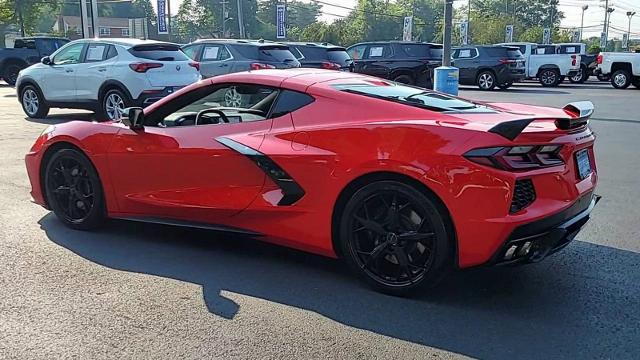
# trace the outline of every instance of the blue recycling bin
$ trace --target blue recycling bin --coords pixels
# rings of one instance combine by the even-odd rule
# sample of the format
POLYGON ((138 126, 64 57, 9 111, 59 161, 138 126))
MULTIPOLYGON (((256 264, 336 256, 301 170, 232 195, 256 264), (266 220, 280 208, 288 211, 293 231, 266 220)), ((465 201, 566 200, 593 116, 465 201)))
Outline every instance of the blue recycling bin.
POLYGON ((455 67, 447 66, 442 66, 434 69, 434 90, 448 94, 456 96, 458 95, 459 81, 459 69, 455 67))

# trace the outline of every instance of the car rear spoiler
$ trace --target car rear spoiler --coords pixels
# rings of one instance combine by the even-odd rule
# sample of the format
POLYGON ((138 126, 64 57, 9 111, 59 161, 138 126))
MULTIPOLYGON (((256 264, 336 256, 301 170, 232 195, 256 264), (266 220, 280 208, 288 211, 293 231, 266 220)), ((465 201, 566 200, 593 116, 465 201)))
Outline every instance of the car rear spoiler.
MULTIPOLYGON (((583 126, 587 124, 594 111, 594 106, 592 102, 588 101, 582 101, 578 102, 573 102, 566 105, 562 108, 568 116, 557 118, 556 124, 559 129, 567 130, 583 126)), ((503 122, 496 125, 487 131, 501 136, 509 140, 513 140, 532 122, 538 119, 543 119, 534 117, 503 122)))

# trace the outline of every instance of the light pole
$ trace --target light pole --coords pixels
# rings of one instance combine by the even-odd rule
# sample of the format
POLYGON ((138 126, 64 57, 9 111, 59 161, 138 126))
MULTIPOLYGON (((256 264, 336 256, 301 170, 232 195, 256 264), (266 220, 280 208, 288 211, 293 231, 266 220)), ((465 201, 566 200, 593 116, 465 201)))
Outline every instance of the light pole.
POLYGON ((582 8, 582 12, 581 23, 580 32, 579 41, 582 41, 582 37, 584 25, 584 15, 585 11, 590 7, 587 5, 583 5, 582 8))
POLYGON ((445 0, 444 17, 444 22, 443 45, 443 57, 442 66, 451 66, 451 38, 452 26, 453 4, 453 0, 445 0))
POLYGON ((632 17, 637 13, 634 11, 629 11, 625 14, 628 16, 629 20, 627 37, 628 41, 627 39, 628 43, 630 41, 631 23, 632 17))
POLYGON ((615 11, 615 9, 611 7, 609 8, 607 8, 607 16, 605 26, 606 27, 605 34, 605 40, 606 38, 605 47, 605 52, 608 45, 608 34, 610 22, 611 13, 615 11))

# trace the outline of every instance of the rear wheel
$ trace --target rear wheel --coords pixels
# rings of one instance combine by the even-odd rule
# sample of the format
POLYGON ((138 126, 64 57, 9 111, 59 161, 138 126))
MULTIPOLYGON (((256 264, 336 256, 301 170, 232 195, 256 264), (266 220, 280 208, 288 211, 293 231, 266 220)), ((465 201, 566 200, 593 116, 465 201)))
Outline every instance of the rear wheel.
POLYGON ((544 87, 557 87, 560 82, 560 74, 558 70, 556 69, 545 69, 540 72, 539 81, 544 87))
POLYGON ((75 229, 86 230, 99 226, 105 218, 103 191, 97 172, 87 157, 76 149, 61 149, 52 155, 45 168, 44 180, 45 184, 45 194, 48 204, 58 218, 66 225, 75 229))
POLYGON ((628 71, 624 70, 618 70, 613 73, 613 74, 611 78, 611 83, 614 88, 621 89, 626 89, 631 83, 631 76, 628 71))
POLYGON ((347 203, 342 214, 338 229, 341 253, 352 269, 377 290, 394 295, 405 295, 414 290, 435 286, 447 271, 451 262, 451 239, 444 220, 435 203, 429 196, 404 183, 396 181, 377 181, 363 187, 355 193, 347 203))
POLYGON ((406 75, 399 75, 394 78, 393 81, 400 83, 409 85, 413 85, 414 83, 413 79, 410 76, 406 75))
POLYGON ((640 89, 640 77, 636 77, 632 80, 632 84, 633 84, 635 88, 640 89))
POLYGON ((118 120, 122 118, 124 111, 129 105, 130 101, 124 92, 118 89, 111 89, 106 91, 104 95, 102 100, 101 111, 100 116, 104 117, 109 120, 118 120))
POLYGON ((20 100, 24 113, 30 118, 42 118, 46 117, 49 111, 49 107, 44 98, 40 92, 35 86, 31 85, 27 85, 23 87, 20 93, 20 100))
POLYGON ((586 73, 586 68, 582 67, 581 67, 577 74, 569 78, 570 82, 576 84, 580 84, 585 82, 587 78, 586 73))
POLYGON ((606 82, 610 81, 610 77, 607 75, 599 74, 596 76, 599 81, 606 82))
POLYGON ((478 75, 476 82, 480 90, 492 90, 495 88, 496 84, 496 78, 493 72, 489 71, 484 71, 479 74, 478 75))

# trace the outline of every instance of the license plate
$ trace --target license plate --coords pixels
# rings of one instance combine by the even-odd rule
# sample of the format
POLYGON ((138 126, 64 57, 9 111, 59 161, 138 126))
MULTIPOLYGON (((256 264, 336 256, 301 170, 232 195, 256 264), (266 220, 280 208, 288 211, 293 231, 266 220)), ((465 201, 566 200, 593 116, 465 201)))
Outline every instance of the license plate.
POLYGON ((591 168, 588 150, 584 149, 579 151, 575 154, 578 171, 579 176, 581 180, 584 179, 590 175, 592 171, 591 168))

